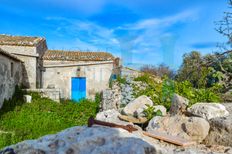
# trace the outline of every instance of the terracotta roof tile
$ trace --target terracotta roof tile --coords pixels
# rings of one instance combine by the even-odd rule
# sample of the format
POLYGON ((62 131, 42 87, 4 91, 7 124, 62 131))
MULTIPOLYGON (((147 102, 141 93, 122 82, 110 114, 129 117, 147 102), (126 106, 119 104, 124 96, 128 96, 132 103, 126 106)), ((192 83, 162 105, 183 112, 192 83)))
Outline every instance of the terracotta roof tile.
POLYGON ((44 60, 53 60, 70 61, 111 61, 115 59, 113 55, 109 53, 105 52, 89 52, 75 51, 71 51, 53 50, 48 50, 43 57, 44 60))
POLYGON ((35 46, 42 41, 46 39, 39 37, 20 36, 15 36, 0 34, 0 45, 8 45, 23 46, 35 46))
POLYGON ((8 52, 1 49, 0 50, 0 55, 3 55, 8 57, 14 60, 22 62, 18 57, 12 54, 11 54, 8 52))

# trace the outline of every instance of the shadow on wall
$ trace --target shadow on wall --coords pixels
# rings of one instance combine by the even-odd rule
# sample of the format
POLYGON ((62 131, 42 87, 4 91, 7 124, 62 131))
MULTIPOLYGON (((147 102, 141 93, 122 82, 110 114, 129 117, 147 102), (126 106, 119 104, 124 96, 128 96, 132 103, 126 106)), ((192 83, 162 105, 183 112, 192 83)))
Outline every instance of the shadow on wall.
POLYGON ((22 88, 26 89, 30 88, 30 86, 28 74, 27 72, 24 64, 22 64, 22 88))
POLYGON ((7 100, 4 100, 2 108, 0 110, 0 117, 6 113, 10 111, 12 111, 18 106, 20 106, 24 104, 23 97, 24 93, 25 94, 24 90, 23 92, 19 86, 16 86, 15 89, 15 91, 11 99, 7 100))

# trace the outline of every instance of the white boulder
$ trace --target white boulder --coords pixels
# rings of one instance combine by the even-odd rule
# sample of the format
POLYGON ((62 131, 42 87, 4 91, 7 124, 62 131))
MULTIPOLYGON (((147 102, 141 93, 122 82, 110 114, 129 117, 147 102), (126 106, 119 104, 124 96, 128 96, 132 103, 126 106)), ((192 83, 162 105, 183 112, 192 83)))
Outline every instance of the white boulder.
POLYGON ((195 142, 200 142, 208 135, 209 129, 210 128, 209 124, 205 119, 196 117, 195 117, 173 116, 169 117, 170 116, 162 117, 157 116, 150 120, 150 121, 147 128, 146 129, 148 132, 157 131, 165 133, 169 135, 182 137, 188 140, 197 141, 195 142))
MULTIPOLYGON (((76 154, 158 154, 186 154, 184 153, 193 154, 207 154, 209 153, 214 154, 214 151, 204 146, 190 147, 179 147, 169 144, 165 143, 155 139, 145 136, 140 132, 136 132, 130 133, 125 130, 117 128, 113 128, 98 126, 94 126, 90 128, 84 126, 82 127, 79 126, 75 127, 69 128, 63 131, 53 135, 48 135, 35 140, 29 140, 25 141, 3 148, 0 152, 4 154, 10 153, 25 154, 76 154)), ((225 150, 230 151, 228 148, 225 150)), ((215 154, 219 152, 216 151, 215 154)))
POLYGON ((144 95, 142 96, 141 96, 137 98, 128 104, 127 104, 123 110, 123 113, 126 115, 134 116, 136 115, 138 116, 143 115, 143 111, 148 108, 147 107, 146 105, 153 106, 153 103, 151 99, 144 95))
POLYGON ((224 105, 217 103, 197 103, 193 105, 189 108, 187 110, 190 114, 201 117, 207 120, 209 120, 213 118, 220 117, 224 117, 229 115, 229 113, 226 109, 224 105))
POLYGON ((55 135, 51 135, 45 136, 37 140, 31 140, 25 141, 9 147, 7 148, 13 148, 14 152, 18 154, 44 153, 69 154, 108 154, 113 153, 117 154, 122 153, 144 154, 148 153, 155 154, 156 152, 156 148, 150 144, 145 141, 140 139, 138 135, 133 134, 121 129, 114 129, 105 127, 95 126, 91 128, 85 127, 76 127, 70 128, 66 130, 55 135))
POLYGON ((117 124, 126 125, 130 123, 123 121, 118 118, 118 117, 120 114, 117 110, 113 109, 112 110, 108 110, 106 111, 100 112, 96 115, 96 119, 99 120, 107 122, 115 123, 117 124))
POLYGON ((28 95, 25 95, 23 96, 24 102, 29 103, 31 103, 32 99, 32 96, 28 95))

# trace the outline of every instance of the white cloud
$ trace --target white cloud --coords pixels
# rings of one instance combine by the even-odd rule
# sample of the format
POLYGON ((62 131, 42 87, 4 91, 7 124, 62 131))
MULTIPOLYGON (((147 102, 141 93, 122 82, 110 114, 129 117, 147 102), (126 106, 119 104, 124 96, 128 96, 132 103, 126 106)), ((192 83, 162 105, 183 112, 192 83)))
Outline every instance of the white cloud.
POLYGON ((151 29, 158 29, 167 28, 165 27, 170 26, 176 23, 182 22, 186 22, 196 20, 197 18, 198 10, 188 10, 179 13, 172 16, 170 16, 162 18, 153 18, 141 20, 135 23, 125 25, 125 26, 118 27, 118 29, 133 30, 151 29))
POLYGON ((46 20, 51 20, 58 24, 53 25, 57 28, 55 28, 55 32, 57 36, 67 35, 73 37, 76 41, 76 46, 82 50, 84 50, 88 48, 90 50, 105 50, 108 48, 114 48, 112 47, 119 44, 119 42, 115 36, 114 38, 113 30, 98 25, 92 22, 84 20, 78 20, 60 17, 47 17, 46 20))
POLYGON ((101 26, 93 22, 85 20, 80 20, 70 19, 59 17, 49 17, 45 20, 50 20, 57 21, 56 30, 56 34, 63 34, 68 35, 75 38, 72 48, 76 48, 82 50, 105 50, 113 52, 116 56, 121 55, 123 58, 128 57, 130 62, 136 61, 137 62, 150 63, 154 63, 154 58, 158 62, 162 61, 163 53, 159 51, 161 50, 163 44, 162 37, 166 36, 173 37, 174 34, 172 32, 168 32, 167 29, 178 23, 184 23, 196 20, 197 16, 197 11, 195 10, 189 11, 184 11, 175 15, 162 18, 158 18, 144 19, 134 23, 122 25, 119 27, 112 28, 112 29, 101 26))

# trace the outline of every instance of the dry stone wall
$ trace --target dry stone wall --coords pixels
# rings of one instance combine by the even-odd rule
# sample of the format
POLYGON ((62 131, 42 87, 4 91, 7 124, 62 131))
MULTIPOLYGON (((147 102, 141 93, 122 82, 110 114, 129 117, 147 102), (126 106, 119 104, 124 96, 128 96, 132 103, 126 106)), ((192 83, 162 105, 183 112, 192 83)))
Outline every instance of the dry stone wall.
POLYGON ((145 88, 147 85, 139 81, 134 81, 134 79, 130 77, 127 77, 126 79, 126 83, 120 83, 116 81, 113 81, 112 86, 112 88, 107 89, 103 91, 102 96, 102 100, 100 108, 102 112, 107 110, 114 109, 119 110, 124 107, 129 103, 135 99, 135 98, 134 94, 136 89, 145 89, 145 88))
POLYGON ((61 96, 61 90, 59 89, 28 89, 26 90, 32 92, 36 92, 41 93, 39 94, 43 97, 51 98, 49 99, 53 100, 57 102, 60 102, 61 96))

